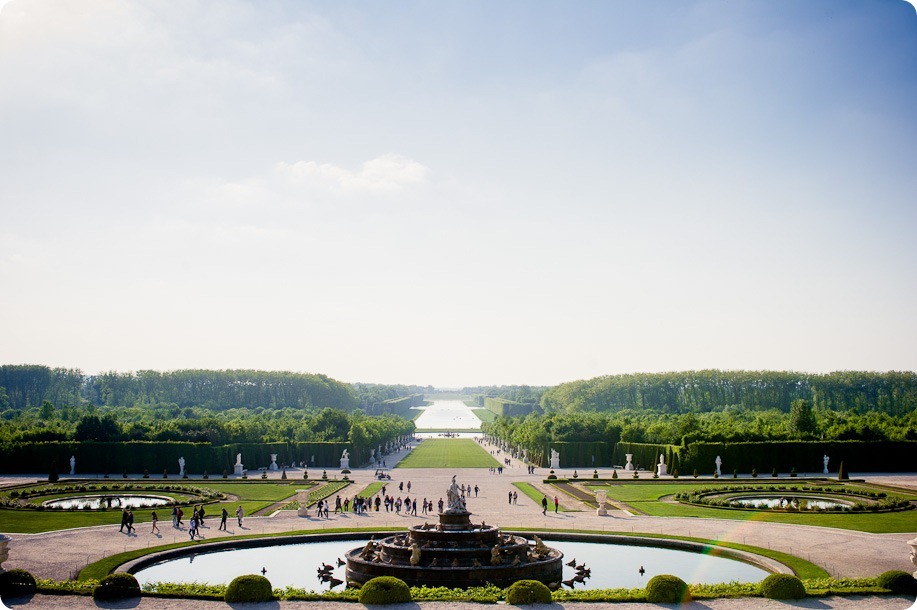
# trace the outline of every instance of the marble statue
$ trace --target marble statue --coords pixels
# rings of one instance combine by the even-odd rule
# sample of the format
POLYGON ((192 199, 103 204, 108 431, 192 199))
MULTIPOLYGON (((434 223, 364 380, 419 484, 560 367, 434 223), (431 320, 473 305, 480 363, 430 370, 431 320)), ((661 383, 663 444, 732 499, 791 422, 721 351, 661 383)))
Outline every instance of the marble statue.
POLYGON ((659 462, 657 466, 657 475, 660 476, 666 475, 667 473, 666 465, 664 461, 664 454, 660 454, 659 458, 659 462))
POLYGON ((719 476, 723 475, 722 474, 721 470, 722 462, 721 457, 718 455, 715 460, 716 474, 719 476))
POLYGON ((244 468, 242 462, 242 454, 238 453, 236 458, 236 462, 234 466, 234 475, 238 476, 242 476, 244 473, 244 468))
POLYGON ((178 460, 178 462, 180 467, 180 471, 179 476, 184 476, 185 474, 185 460, 182 456, 178 460))
POLYGON ((448 506, 447 511, 458 511, 465 512, 466 508, 456 481, 456 475, 453 475, 451 485, 447 490, 447 500, 448 506))
POLYGON ((551 448, 550 466, 551 469, 559 469, 560 467, 559 463, 560 453, 555 450, 551 448))
POLYGON ((830 459, 828 455, 824 455, 823 458, 823 474, 829 474, 828 466, 829 460, 830 459))
POLYGON ((626 459, 626 463, 624 468, 626 471, 630 471, 634 470, 634 466, 632 462, 633 454, 625 454, 626 459))
POLYGON ((421 551, 420 546, 416 543, 411 544, 411 552, 410 563, 413 567, 419 565, 421 556, 421 551))
POLYGON ((70 465, 70 473, 68 473, 72 476, 75 475, 75 462, 76 464, 75 456, 71 456, 70 461, 69 459, 70 465))
POLYGON ((278 454, 270 454, 271 462, 269 466, 270 470, 274 471, 278 470, 278 466, 276 462, 276 460, 278 456, 278 454))

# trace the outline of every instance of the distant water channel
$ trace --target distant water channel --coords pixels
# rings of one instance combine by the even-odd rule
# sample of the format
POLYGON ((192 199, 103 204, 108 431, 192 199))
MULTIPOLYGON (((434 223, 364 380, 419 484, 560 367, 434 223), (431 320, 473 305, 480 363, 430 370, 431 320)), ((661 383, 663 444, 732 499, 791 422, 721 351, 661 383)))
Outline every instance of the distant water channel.
MULTIPOLYGON (((419 429, 453 430, 458 431, 480 430, 481 421, 474 413, 472 409, 459 400, 438 400, 432 402, 431 406, 414 408, 424 411, 415 421, 415 425, 419 429)), ((435 437, 437 433, 423 435, 435 437)))

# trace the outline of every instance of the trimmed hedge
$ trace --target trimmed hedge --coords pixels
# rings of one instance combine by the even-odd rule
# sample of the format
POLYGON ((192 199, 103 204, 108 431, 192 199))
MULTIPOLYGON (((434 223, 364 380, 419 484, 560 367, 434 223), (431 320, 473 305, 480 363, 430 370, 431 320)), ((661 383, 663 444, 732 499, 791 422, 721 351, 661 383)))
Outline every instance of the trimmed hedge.
POLYGON ((877 577, 877 584, 881 587, 889 590, 897 594, 907 594, 912 595, 917 594, 917 580, 910 574, 906 572, 898 570, 891 570, 883 573, 877 577))
POLYGON ((484 397, 483 402, 483 408, 488 410, 499 416, 511 417, 524 416, 530 413, 534 410, 534 405, 521 403, 501 398, 491 397, 484 397))
POLYGON ((691 600, 689 586, 684 581, 677 577, 672 575, 657 575, 650 579, 645 588, 646 596, 647 601, 653 603, 671 603, 678 604, 687 602, 691 600))
POLYGON ((270 454, 278 454, 278 461, 284 463, 292 460, 309 462, 314 455, 316 467, 339 467, 341 454, 345 448, 351 453, 351 464, 357 464, 368 458, 369 448, 354 448, 350 442, 292 442, 235 444, 216 446, 206 443, 136 441, 125 442, 8 442, 0 444, 0 464, 4 464, 1 472, 22 474, 45 473, 49 467, 57 466, 58 472, 69 472, 69 458, 75 456, 77 473, 142 473, 146 471, 156 473, 166 472, 170 476, 178 476, 178 457, 185 457, 189 473, 233 471, 237 453, 242 453, 243 462, 249 471, 270 465, 270 454))
POLYGON ((760 594, 764 597, 771 599, 800 599, 806 596, 805 586, 799 578, 793 575, 787 574, 771 574, 762 581, 759 586, 760 594))
POLYGON ((126 573, 113 573, 103 578, 94 589, 92 595, 95 600, 111 600, 135 598, 141 596, 141 588, 136 578, 132 574, 126 573))
POLYGON ((506 596, 507 603, 513 605, 547 604, 552 602, 552 595, 550 589, 538 580, 521 580, 514 583, 507 589, 506 596))
POLYGON ((231 603, 262 602, 274 600, 272 587, 270 581, 265 577, 261 575, 243 575, 237 577, 231 581, 225 592, 224 602, 231 603))
MULTIPOLYGON (((548 447, 558 451, 560 455, 560 468, 582 467, 587 468, 612 466, 613 443, 598 441, 583 441, 581 442, 551 442, 548 447), (594 455, 595 461, 591 460, 594 455)), ((544 454, 550 456, 550 449, 544 454)), ((546 462, 543 466, 549 466, 546 462)))
POLYGON ((359 602, 363 604, 376 604, 380 605, 411 602, 412 600, 410 589, 404 581, 395 577, 387 576, 379 576, 371 579, 362 585, 359 592, 359 602))
POLYGON ((35 578, 28 571, 21 569, 14 569, 0 573, 0 598, 18 597, 35 594, 37 588, 35 578))

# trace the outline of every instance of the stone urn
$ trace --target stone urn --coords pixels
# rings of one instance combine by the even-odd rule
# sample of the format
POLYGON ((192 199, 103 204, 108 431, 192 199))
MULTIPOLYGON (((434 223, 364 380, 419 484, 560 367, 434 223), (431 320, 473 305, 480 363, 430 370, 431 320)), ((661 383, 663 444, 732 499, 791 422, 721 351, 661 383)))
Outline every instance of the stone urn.
POLYGON ((606 508, 605 509, 605 504, 607 500, 607 490, 597 490, 596 493, 596 497, 597 507, 596 514, 602 516, 609 514, 606 508))
POLYGON ((302 489, 297 491, 297 500, 299 503, 299 507, 296 514, 300 517, 308 517, 308 510, 307 505, 308 503, 309 489, 302 489))

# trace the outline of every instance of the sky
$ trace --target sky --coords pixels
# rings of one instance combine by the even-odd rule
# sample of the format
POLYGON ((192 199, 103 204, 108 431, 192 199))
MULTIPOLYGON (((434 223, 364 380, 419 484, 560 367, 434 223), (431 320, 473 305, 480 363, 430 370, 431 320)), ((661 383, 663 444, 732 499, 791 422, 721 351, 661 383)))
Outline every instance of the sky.
POLYGON ((432 385, 553 384, 607 374, 708 369, 791 370, 803 372, 917 370, 917 12, 908 2, 875 0, 678 0, 250 1, 0 0, 0 364, 41 364, 104 371, 249 368, 323 373, 342 381, 432 385))

